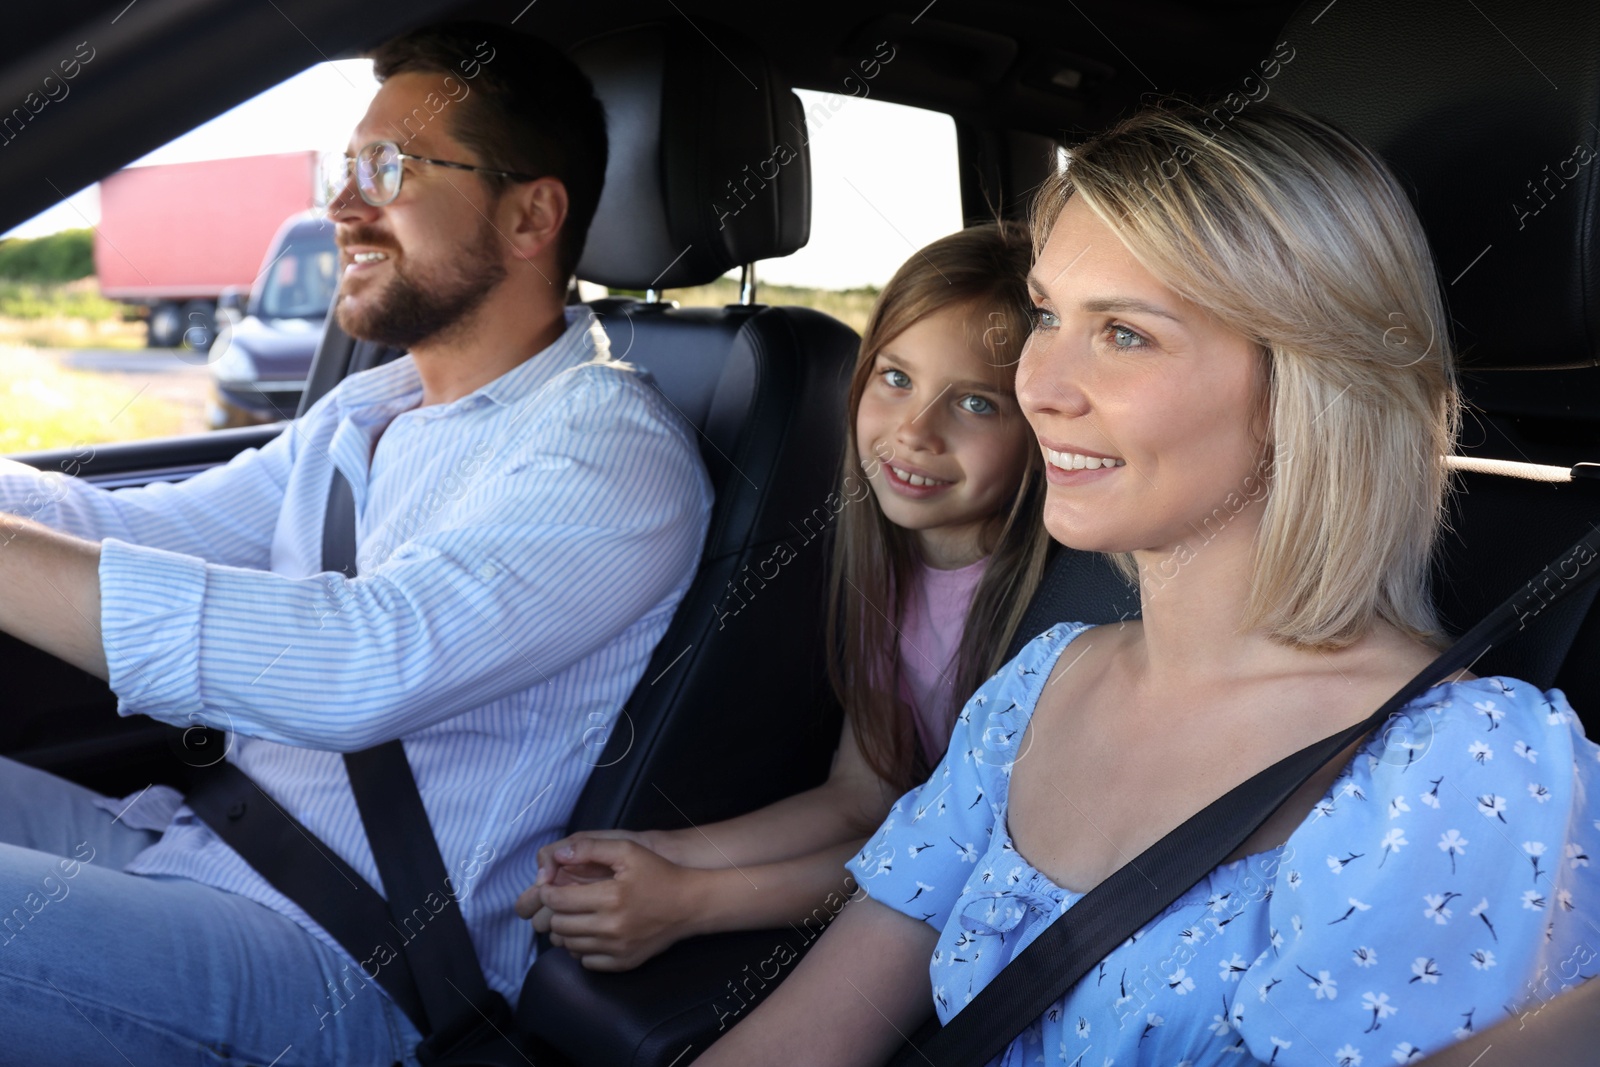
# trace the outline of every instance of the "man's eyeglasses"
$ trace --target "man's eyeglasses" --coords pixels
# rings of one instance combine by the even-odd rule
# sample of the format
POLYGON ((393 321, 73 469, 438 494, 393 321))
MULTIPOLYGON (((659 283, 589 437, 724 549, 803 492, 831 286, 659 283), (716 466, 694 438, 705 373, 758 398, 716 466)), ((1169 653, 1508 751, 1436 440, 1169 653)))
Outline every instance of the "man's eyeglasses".
POLYGON ((353 168, 355 173, 357 189, 362 199, 371 206, 383 206, 393 201, 400 193, 404 170, 402 161, 406 159, 448 168, 485 173, 521 182, 538 180, 533 176, 479 166, 422 157, 402 152, 394 141, 376 141, 366 145, 353 157, 339 153, 324 153, 319 163, 324 202, 332 210, 348 186, 353 168))

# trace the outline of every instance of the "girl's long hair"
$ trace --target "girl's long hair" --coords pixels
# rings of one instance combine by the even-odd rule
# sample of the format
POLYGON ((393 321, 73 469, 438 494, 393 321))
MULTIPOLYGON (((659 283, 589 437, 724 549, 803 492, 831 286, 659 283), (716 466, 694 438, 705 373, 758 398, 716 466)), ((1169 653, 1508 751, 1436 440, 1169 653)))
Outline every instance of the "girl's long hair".
MULTIPOLYGON (((835 530, 827 612, 830 683, 846 713, 866 763, 899 794, 925 779, 931 769, 920 748, 911 714, 898 697, 902 668, 897 635, 920 556, 915 536, 888 521, 869 487, 862 486, 863 465, 856 430, 857 412, 879 351, 908 328, 929 315, 952 307, 966 310, 968 342, 997 366, 1014 367, 1030 329, 1031 304, 1024 281, 1032 256, 1029 231, 1016 222, 977 225, 940 239, 913 255, 890 280, 871 311, 850 385, 847 408, 847 440, 842 477, 844 505, 835 530)), ((1042 521, 1045 481, 1040 451, 1030 447, 1026 469, 1007 510, 995 517, 989 562, 971 601, 954 666, 954 689, 959 707, 999 666, 1043 572, 1050 540, 1042 521)))

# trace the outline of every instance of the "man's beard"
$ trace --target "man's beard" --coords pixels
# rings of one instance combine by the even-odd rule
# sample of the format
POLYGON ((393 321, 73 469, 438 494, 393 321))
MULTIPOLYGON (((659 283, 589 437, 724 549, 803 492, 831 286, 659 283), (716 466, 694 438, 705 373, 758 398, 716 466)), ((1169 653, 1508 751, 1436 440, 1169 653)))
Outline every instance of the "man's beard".
POLYGON ((338 325, 350 336, 405 351, 425 341, 446 335, 482 304, 507 273, 496 248, 498 235, 486 219, 468 248, 450 262, 406 277, 397 261, 391 259, 392 276, 389 282, 369 298, 369 305, 358 314, 341 294, 336 307, 338 325))

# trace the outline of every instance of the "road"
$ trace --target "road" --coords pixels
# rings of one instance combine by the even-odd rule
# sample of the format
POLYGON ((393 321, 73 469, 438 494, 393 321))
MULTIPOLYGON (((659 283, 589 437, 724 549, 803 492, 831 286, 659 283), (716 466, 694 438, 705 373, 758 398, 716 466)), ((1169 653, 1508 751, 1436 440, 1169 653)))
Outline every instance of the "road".
POLYGON ((152 375, 176 374, 206 379, 206 369, 198 354, 184 350, 168 349, 86 349, 40 349, 41 353, 51 356, 64 368, 109 373, 152 375))

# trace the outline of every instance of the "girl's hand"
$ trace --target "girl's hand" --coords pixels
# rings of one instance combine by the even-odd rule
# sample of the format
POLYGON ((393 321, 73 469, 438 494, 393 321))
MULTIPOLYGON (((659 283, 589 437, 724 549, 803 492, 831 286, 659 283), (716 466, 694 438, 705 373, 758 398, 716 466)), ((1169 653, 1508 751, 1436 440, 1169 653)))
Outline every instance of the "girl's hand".
MULTIPOLYGON (((581 831, 547 845, 537 852, 538 873, 533 887, 543 886, 557 879, 558 866, 567 880, 557 884, 570 884, 611 877, 611 871, 603 865, 580 868, 570 857, 570 850, 577 842, 588 839, 606 839, 631 841, 659 854, 667 855, 663 848, 662 835, 649 831, 640 832, 616 829, 612 830, 581 831)), ((524 893, 517 906, 518 914, 526 919, 533 913, 523 914, 522 900, 528 897, 530 893, 524 893)))
POLYGON ((707 872, 680 867, 633 840, 621 837, 577 836, 568 846, 555 852, 559 875, 529 889, 517 902, 517 914, 533 918, 536 929, 550 934, 552 943, 572 953, 587 970, 618 971, 630 970, 694 931, 695 881, 707 872), (592 881, 585 876, 598 869, 610 875, 592 881), (568 880, 567 871, 581 871, 585 877, 568 880))

